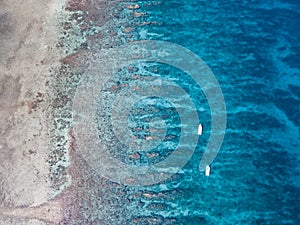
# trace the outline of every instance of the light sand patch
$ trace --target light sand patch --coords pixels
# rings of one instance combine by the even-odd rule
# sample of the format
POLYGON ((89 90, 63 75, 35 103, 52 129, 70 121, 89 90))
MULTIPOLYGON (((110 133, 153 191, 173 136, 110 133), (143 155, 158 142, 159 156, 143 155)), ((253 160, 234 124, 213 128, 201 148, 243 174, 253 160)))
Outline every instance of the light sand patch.
POLYGON ((31 219, 35 219, 48 223, 57 224, 61 221, 63 217, 62 206, 59 202, 54 201, 49 203, 42 205, 38 207, 18 208, 0 208, 1 213, 0 216, 10 217, 24 218, 31 219))
MULTIPOLYGON (((58 41, 56 23, 56 11, 61 9, 63 1, 53 0, 36 0, 18 1, 10 0, 6 1, 0 0, 0 100, 0 208, 2 214, 41 219, 57 222, 55 218, 58 213, 60 205, 55 203, 48 212, 43 204, 56 194, 50 185, 49 174, 49 165, 47 161, 51 146, 49 145, 47 112, 50 103, 49 86, 51 82, 51 69, 59 66, 60 52, 56 45, 58 41), (55 215, 51 215, 53 209, 55 215)), ((2 224, 1 212, 0 214, 0 224, 2 224)))

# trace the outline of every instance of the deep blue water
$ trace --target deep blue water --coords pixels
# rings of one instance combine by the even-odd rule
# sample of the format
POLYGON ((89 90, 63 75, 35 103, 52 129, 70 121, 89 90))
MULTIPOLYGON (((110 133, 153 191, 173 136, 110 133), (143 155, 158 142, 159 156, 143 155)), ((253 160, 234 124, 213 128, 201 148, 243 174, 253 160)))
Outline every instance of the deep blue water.
MULTIPOLYGON (((110 195, 101 189, 95 194, 100 196, 94 210, 101 204, 101 211, 91 213, 95 217, 100 217, 105 224, 186 224, 190 225, 213 224, 270 224, 274 225, 289 224, 300 224, 300 176, 299 172, 300 150, 300 1, 234 1, 167 0, 163 1, 134 1, 141 7, 135 12, 145 12, 146 16, 136 18, 131 17, 125 22, 136 29, 131 38, 135 40, 162 40, 172 42, 191 50, 204 60, 211 69, 219 82, 225 99, 227 114, 227 127, 224 141, 219 153, 211 166, 211 175, 207 177, 197 169, 206 146, 210 132, 211 113, 205 97, 195 82, 179 71, 164 65, 136 65, 136 74, 144 76, 160 76, 173 81, 187 91, 194 102, 201 121, 204 125, 204 132, 199 141, 194 155, 180 173, 163 183, 142 187, 122 187, 127 193, 126 197, 118 198, 119 187, 112 190, 110 195), (142 22, 152 22, 142 26, 142 22)), ((149 120, 142 116, 151 114, 157 116, 166 115, 167 135, 171 136, 170 141, 148 153, 152 154, 161 153, 162 160, 170 154, 170 146, 177 143, 180 133, 180 121, 175 106, 168 102, 157 99, 155 105, 152 98, 152 103, 146 100, 135 107, 129 119, 132 131, 139 137, 144 137, 148 134, 134 127, 144 127, 147 131, 149 120)), ((127 163, 133 163, 123 145, 115 144, 119 140, 107 138, 107 144, 115 143, 111 148, 111 154, 127 163)), ((130 73, 121 71, 119 75, 114 76, 105 87, 109 89, 117 85, 128 85, 130 73)), ((107 109, 119 91, 114 94, 100 94, 100 108, 107 109)), ((109 116, 98 120, 101 135, 106 136, 113 129, 107 123, 109 116)), ((145 152, 139 155, 135 164, 144 164, 157 162, 149 160, 145 152)), ((132 11, 124 9, 122 13, 127 16, 132 11)), ((85 222, 91 221, 91 216, 87 216, 85 222)))
MULTIPOLYGON (((137 1, 141 8, 137 11, 146 12, 147 16, 137 20, 159 22, 138 28, 138 39, 165 40, 179 44, 195 52, 209 65, 219 82, 225 98, 228 117, 226 135, 220 152, 212 165, 212 175, 207 178, 196 169, 203 150, 200 141, 197 151, 184 169, 184 173, 164 184, 148 187, 142 190, 157 193, 161 191, 165 194, 148 199, 146 197, 139 199, 142 203, 137 209, 137 214, 151 217, 155 215, 164 217, 165 221, 160 224, 167 224, 168 218, 176 219, 169 224, 300 224, 300 181, 299 177, 300 125, 300 3, 296 1, 205 1, 194 0, 184 1, 166 0, 157 5, 150 1, 137 1)), ((152 224, 150 221, 139 224, 152 224)))

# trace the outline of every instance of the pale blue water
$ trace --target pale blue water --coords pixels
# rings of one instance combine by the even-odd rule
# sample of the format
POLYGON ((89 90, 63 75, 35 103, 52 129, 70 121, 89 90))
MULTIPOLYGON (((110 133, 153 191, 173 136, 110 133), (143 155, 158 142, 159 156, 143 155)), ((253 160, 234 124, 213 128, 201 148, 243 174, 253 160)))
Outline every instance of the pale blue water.
MULTIPOLYGON (((189 89, 196 84, 177 71, 165 65, 157 66, 156 75, 171 79, 190 93, 190 97, 194 100, 205 129, 194 155, 181 173, 162 183, 146 187, 112 187, 111 195, 100 190, 94 208, 89 208, 92 214, 105 224, 221 224, 270 224, 274 225, 289 224, 300 224, 300 177, 299 173, 300 135, 300 6, 299 1, 233 1, 168 0, 160 2, 152 1, 134 1, 141 6, 136 12, 145 12, 148 16, 137 18, 131 18, 126 22, 134 26, 142 22, 156 22, 145 26, 137 26, 133 39, 162 40, 176 43, 190 49, 198 55, 209 65, 219 82, 224 95, 227 111, 227 126, 225 138, 221 150, 211 166, 211 176, 205 177, 203 172, 198 172, 198 166, 208 140, 210 125, 210 113, 208 105, 199 87, 194 90, 189 89), (119 188, 128 193, 123 197, 118 198, 119 188), (97 209, 98 204, 106 209, 97 209)), ((171 110, 166 122, 169 126, 168 135, 174 135, 175 145, 180 133, 178 116, 169 103, 161 101, 159 104, 171 110), (172 118, 175 125, 171 125, 172 118)), ((133 126, 147 126, 147 121, 136 119, 134 115, 152 112, 163 113, 165 109, 154 110, 151 105, 144 109, 145 104, 137 107, 131 118, 133 126)), ((133 162, 124 159, 128 156, 122 145, 115 144, 112 148, 113 155, 128 163, 133 162)), ((167 158, 170 144, 164 143, 163 147, 156 148, 151 153, 164 152, 167 158)), ((142 155, 138 163, 145 164, 154 162, 142 155)), ((85 223, 97 224, 91 217, 86 215, 85 223)), ((101 126, 101 120, 99 127, 104 127, 103 134, 110 131, 110 127, 101 126)), ((144 73, 150 68, 145 67, 138 73, 144 73)), ((119 82, 126 83, 126 75, 119 82)), ((136 135, 147 135, 139 130, 136 135)), ((102 104, 107 105, 111 102, 103 100, 102 104)))

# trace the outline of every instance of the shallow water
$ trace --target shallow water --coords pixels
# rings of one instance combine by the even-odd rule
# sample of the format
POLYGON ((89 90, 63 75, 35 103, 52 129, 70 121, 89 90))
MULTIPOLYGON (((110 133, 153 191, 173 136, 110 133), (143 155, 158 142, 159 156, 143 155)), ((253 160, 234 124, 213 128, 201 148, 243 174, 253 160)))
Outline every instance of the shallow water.
MULTIPOLYGON (((207 145, 211 127, 211 112, 205 95, 195 81, 178 69, 164 64, 138 63, 115 74, 104 86, 97 101, 99 138, 113 156, 119 160, 130 165, 144 166, 162 161, 172 154, 181 134, 182 128, 177 111, 180 107, 197 112, 201 122, 204 126, 204 134, 200 138, 194 154, 187 164, 174 176, 158 184, 136 187, 113 183, 102 186, 96 181, 101 179, 91 172, 93 179, 81 202, 86 206, 79 211, 80 219, 75 223, 102 224, 281 224, 300 224, 300 205, 299 148, 300 76, 299 53, 300 34, 298 30, 300 19, 300 5, 295 1, 264 1, 201 1, 197 0, 181 1, 171 0, 167 1, 135 1, 139 6, 134 13, 147 13, 142 16, 132 16, 132 12, 125 7, 114 20, 113 25, 104 24, 100 30, 113 27, 118 34, 114 40, 119 44, 133 40, 162 40, 178 44, 192 51, 202 58, 211 69, 219 83, 225 99, 227 118, 227 126, 224 141, 218 155, 211 165, 211 176, 205 177, 204 172, 198 170, 199 163, 207 145), (172 81, 183 88, 195 105, 195 109, 190 109, 179 103, 174 104, 157 99, 149 98, 135 104, 127 121, 130 128, 137 139, 149 137, 151 118, 164 118, 166 129, 161 134, 171 137, 156 147, 141 152, 135 145, 130 150, 113 131, 112 106, 121 90, 133 93, 138 84, 135 80, 158 77, 172 81), (134 28, 129 37, 121 33, 125 25, 134 28)), ((95 46, 105 46, 100 38, 89 42, 90 47, 95 51, 95 46)), ((184 96, 181 101, 185 103, 184 96)))

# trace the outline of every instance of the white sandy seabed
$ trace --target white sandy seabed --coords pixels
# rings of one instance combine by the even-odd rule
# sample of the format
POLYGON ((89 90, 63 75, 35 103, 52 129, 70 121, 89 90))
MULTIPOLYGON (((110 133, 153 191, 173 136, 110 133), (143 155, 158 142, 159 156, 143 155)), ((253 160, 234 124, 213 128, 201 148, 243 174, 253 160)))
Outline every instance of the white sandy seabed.
POLYGON ((40 220, 41 217, 45 221, 56 223, 59 218, 60 206, 56 205, 56 210, 49 211, 46 203, 55 195, 55 191, 50 187, 48 157, 50 147, 47 135, 48 131, 47 112, 50 102, 50 96, 48 92, 51 81, 50 69, 59 66, 59 60, 62 55, 56 46, 58 34, 56 22, 57 12, 63 8, 64 1, 54 0, 30 0, 26 1, 0 0, 0 120, 0 224, 46 224, 40 220))

